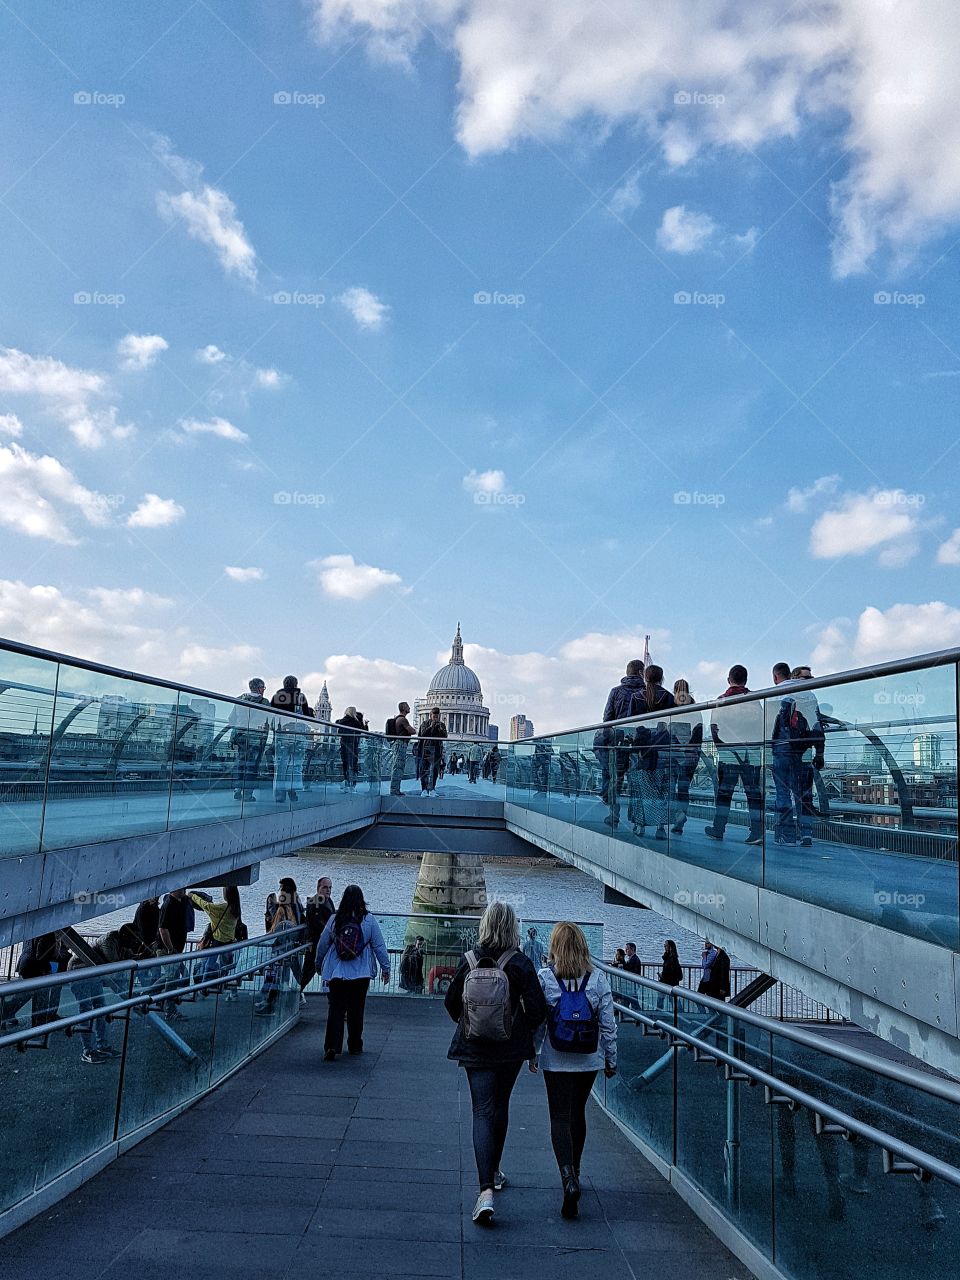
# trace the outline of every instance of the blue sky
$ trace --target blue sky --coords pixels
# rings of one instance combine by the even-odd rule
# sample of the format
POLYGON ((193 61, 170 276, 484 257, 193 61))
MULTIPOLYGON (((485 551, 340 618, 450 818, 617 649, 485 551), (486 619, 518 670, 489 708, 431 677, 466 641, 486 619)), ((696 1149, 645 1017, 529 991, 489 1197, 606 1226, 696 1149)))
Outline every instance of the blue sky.
POLYGON ((359 702, 376 722, 399 695, 418 696, 461 619, 468 652, 502 725, 520 708, 545 729, 596 718, 608 687, 651 632, 653 657, 711 697, 731 660, 745 660, 761 686, 774 659, 813 660, 818 673, 958 643, 960 539, 956 526, 960 152, 948 110, 960 22, 945 6, 842 4, 805 17, 772 0, 737 18, 718 0, 638 21, 633 6, 488 0, 320 0, 282 5, 173 1, 154 6, 14 4, 0 12, 5 130, 0 143, 0 536, 3 541, 0 629, 7 636, 232 692, 251 674, 299 673, 311 695, 326 676, 336 709, 359 702))

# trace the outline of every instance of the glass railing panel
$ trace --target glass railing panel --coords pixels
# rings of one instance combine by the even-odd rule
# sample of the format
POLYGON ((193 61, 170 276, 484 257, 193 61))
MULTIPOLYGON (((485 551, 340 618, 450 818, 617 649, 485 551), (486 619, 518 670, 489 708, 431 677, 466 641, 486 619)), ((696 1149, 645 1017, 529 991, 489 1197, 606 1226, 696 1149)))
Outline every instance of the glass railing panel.
POLYGON ((299 1002, 302 957, 300 953, 288 954, 305 936, 305 930, 284 930, 260 941, 242 953, 247 959, 238 962, 238 967, 266 966, 252 979, 246 979, 243 986, 252 985, 253 997, 251 1033, 252 1045, 256 1047, 271 1036, 291 1017, 295 1015, 299 1002))
POLYGON ((4 650, 0 652, 0 856, 34 853, 39 850, 49 749, 52 730, 58 663, 4 650))
MULTIPOLYGON (((678 1049, 676 1068, 676 1165, 752 1243, 770 1257, 773 1245, 771 1161, 773 1109, 765 1104, 763 1090, 744 1081, 726 1080, 724 1071, 711 1061, 698 1061, 693 1050, 678 1049)), ((724 1015, 705 1010, 693 1001, 678 1000, 677 1027, 734 1057, 755 1062, 763 1057, 765 1047, 769 1064, 769 1038, 765 1031, 741 1024, 724 1015)))
MULTIPOLYGON (((62 1030, 50 1034, 45 1048, 29 1048, 21 1052, 14 1046, 0 1047, 0 1125, 5 1139, 0 1144, 0 1213, 47 1185, 113 1141, 121 1073, 120 1066, 124 1024, 122 1020, 107 1023, 98 1019, 67 1035, 62 1030), (85 1049, 98 1043, 116 1053, 116 1057, 100 1056, 89 1062, 81 1060, 85 1049)), ((23 1027, 32 1024, 41 1032, 43 1022, 56 1016, 69 1017, 88 1005, 103 1014, 130 992, 131 972, 126 970, 99 980, 78 972, 73 984, 55 983, 16 1010, 23 1027)), ((16 993, 16 983, 4 987, 0 1002, 11 1016, 23 993, 16 993)))
POLYGON ((790 685, 782 686, 783 694, 766 698, 768 832, 765 883, 771 889, 956 950, 958 943, 957 806, 957 716, 956 667, 952 664, 790 695, 790 685))
POLYGON ((171 771, 177 732, 176 693, 160 686, 62 664, 53 714, 53 731, 42 845, 47 849, 165 830, 168 817, 171 771))
POLYGON ((544 743, 545 751, 538 755, 535 751, 534 766, 541 782, 546 781, 547 813, 566 822, 575 819, 576 802, 579 789, 579 764, 577 734, 557 735, 544 743))
POLYGON ((505 784, 507 802, 532 808, 533 786, 533 742, 521 741, 510 744, 505 784))
MULTIPOLYGON (((597 1080, 601 1098, 612 1114, 667 1163, 672 1165, 674 1146, 674 1050, 656 1036, 645 1035, 640 1024, 623 1016, 619 1022, 617 1038, 618 1072, 612 1079, 606 1080, 601 1073, 597 1080)), ((672 1022, 672 1013, 667 1000, 667 1008, 658 1015, 672 1022)), ((616 994, 617 1002, 626 1003, 622 994, 616 994)))
POLYGON ((264 752, 267 722, 264 713, 250 710, 240 705, 181 692, 178 698, 173 765, 173 783, 169 822, 170 827, 195 826, 239 819, 248 805, 251 810, 269 809, 269 793, 265 794, 257 776, 264 752))

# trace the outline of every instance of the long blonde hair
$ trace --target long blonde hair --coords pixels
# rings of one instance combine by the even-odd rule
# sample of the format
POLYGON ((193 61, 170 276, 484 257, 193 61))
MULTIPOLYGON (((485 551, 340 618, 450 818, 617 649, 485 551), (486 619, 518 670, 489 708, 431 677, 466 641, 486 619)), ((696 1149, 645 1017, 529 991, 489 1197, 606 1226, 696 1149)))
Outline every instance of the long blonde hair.
POLYGON ((563 921, 557 923, 552 930, 549 946, 549 958, 557 978, 562 980, 579 979, 593 971, 588 942, 581 928, 575 923, 563 921))

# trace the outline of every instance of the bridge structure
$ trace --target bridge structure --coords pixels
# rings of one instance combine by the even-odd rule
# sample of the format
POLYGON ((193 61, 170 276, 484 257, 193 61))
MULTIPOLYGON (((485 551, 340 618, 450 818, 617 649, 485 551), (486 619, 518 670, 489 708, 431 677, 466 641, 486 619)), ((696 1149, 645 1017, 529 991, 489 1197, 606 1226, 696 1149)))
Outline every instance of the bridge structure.
MULTIPOLYGON (((653 908, 883 1037, 884 1059, 651 980, 612 974, 620 1004, 624 1070, 597 1095, 607 1114, 725 1245, 755 1275, 858 1275, 868 1241, 894 1234, 868 1255, 877 1275, 906 1275, 903 1248, 920 1246, 931 1276, 952 1274, 960 1200, 960 1155, 955 1151, 958 1037, 957 685, 959 650, 729 699, 502 745, 499 773, 477 783, 446 777, 432 796, 421 796, 412 755, 379 734, 336 735, 336 729, 200 690, 10 643, 0 644, 0 944, 80 924, 106 911, 187 884, 251 881, 262 858, 317 843, 475 853, 526 851, 560 858, 595 876, 615 899, 653 908), (823 732, 815 750, 792 738, 783 755, 784 697, 823 732)), ((91 1029, 69 974, 33 982, 62 988, 57 1014, 0 1036, 0 1067, 18 1086, 5 1092, 3 1132, 15 1138, 0 1197, 0 1230, 10 1230, 164 1125, 296 1025, 299 1014, 291 962, 276 953, 277 939, 258 939, 212 970, 209 955, 120 966, 96 979, 124 1040, 117 1077, 101 1074, 98 1089, 63 1092, 73 1033, 91 1029), (268 1026, 254 1020, 256 995, 267 983, 285 990, 268 1026), (187 1036, 168 1026, 166 1013, 183 1002, 196 1026, 187 1036), (62 1098, 56 1125, 34 1123, 36 1101, 62 1098)), ((0 1002, 31 994, 29 982, 0 987, 0 1002)))

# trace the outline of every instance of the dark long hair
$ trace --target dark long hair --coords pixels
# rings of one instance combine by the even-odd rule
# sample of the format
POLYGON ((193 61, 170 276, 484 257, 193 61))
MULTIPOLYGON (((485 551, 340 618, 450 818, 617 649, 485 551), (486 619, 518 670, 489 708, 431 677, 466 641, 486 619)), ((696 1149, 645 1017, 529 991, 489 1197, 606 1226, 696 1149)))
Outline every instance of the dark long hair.
POLYGON ((282 891, 294 897, 297 895, 297 887, 295 881, 290 877, 282 877, 279 882, 279 886, 282 891))
POLYGON ((644 697, 648 711, 655 711, 665 699, 666 695, 662 683, 664 674, 662 668, 651 664, 644 669, 644 697))
POLYGON ((663 958, 665 961, 670 960, 676 960, 679 964, 679 958, 676 943, 672 940, 665 940, 664 947, 663 958))
POLYGON ((336 914, 335 929, 342 929, 352 918, 361 922, 368 913, 368 909, 361 887, 352 884, 344 888, 336 914))
POLYGON ((223 896, 231 915, 233 915, 238 923, 242 920, 241 905, 238 888, 235 886, 226 886, 223 891, 223 896))

